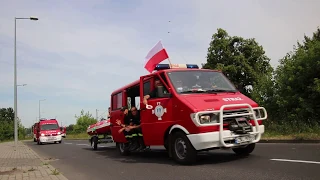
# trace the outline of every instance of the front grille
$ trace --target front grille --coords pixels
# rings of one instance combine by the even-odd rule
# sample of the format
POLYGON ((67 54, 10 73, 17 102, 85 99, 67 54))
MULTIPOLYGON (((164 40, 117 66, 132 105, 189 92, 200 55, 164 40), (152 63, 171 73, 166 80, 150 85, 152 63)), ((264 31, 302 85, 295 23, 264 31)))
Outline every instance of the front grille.
MULTIPOLYGON (((230 128, 230 124, 234 124, 236 120, 236 119, 243 118, 247 119, 247 120, 249 119, 249 115, 244 115, 244 116, 228 117, 224 117, 224 123, 223 127, 227 129, 231 130, 230 128)), ((249 111, 245 109, 240 109, 238 110, 232 110, 224 111, 223 115, 224 114, 225 115, 240 114, 244 114, 249 113, 249 111)), ((241 126, 246 126, 247 123, 243 121, 240 121, 238 122, 240 126, 243 125, 241 126)))

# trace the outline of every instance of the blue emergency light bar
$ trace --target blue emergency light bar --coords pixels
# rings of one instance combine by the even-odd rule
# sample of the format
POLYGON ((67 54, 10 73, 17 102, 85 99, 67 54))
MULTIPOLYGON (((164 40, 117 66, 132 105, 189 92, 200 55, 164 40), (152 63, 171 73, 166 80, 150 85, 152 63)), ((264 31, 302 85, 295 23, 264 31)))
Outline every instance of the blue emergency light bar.
POLYGON ((191 69, 199 69, 199 68, 197 64, 170 64, 172 65, 168 64, 160 64, 156 65, 156 66, 154 70, 158 70, 156 71, 160 70, 169 69, 173 69, 177 68, 180 69, 184 68, 191 69))

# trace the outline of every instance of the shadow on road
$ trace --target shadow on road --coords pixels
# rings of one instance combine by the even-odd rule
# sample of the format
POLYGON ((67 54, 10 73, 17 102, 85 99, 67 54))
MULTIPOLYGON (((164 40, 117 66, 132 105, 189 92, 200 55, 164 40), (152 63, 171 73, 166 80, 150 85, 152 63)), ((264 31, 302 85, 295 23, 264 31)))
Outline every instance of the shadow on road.
MULTIPOLYGON (((114 146, 111 147, 98 147, 98 149, 94 151, 90 147, 82 148, 85 150, 92 151, 92 153, 95 153, 106 158, 114 160, 119 162, 132 164, 137 163, 148 163, 163 164, 175 166, 181 166, 175 163, 173 159, 169 158, 169 156, 166 150, 161 150, 157 149, 146 152, 136 153, 132 153, 128 156, 122 156, 114 146)), ((227 150, 217 150, 215 151, 203 152, 199 152, 197 158, 197 162, 193 165, 220 164, 239 160, 242 159, 250 158, 255 155, 250 155, 249 157, 239 156, 227 150)))

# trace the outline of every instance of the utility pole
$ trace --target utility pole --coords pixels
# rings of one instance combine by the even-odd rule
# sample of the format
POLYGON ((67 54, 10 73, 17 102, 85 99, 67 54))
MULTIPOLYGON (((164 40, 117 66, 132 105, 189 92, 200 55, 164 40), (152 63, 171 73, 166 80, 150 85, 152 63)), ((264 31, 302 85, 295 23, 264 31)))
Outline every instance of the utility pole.
POLYGON ((39 121, 41 118, 41 114, 40 111, 41 113, 40 109, 41 111, 40 107, 40 103, 41 101, 45 101, 47 99, 41 99, 43 100, 39 100, 39 121))
POLYGON ((96 119, 98 122, 98 109, 96 109, 96 119))

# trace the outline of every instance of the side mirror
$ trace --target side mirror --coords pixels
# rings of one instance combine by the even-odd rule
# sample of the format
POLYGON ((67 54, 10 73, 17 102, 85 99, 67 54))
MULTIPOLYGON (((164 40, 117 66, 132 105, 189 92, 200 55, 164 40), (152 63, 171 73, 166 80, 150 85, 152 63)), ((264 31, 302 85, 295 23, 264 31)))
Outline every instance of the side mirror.
POLYGON ((157 89, 158 97, 161 98, 167 98, 168 97, 169 98, 173 95, 170 93, 164 93, 164 86, 158 86, 157 89))

